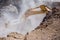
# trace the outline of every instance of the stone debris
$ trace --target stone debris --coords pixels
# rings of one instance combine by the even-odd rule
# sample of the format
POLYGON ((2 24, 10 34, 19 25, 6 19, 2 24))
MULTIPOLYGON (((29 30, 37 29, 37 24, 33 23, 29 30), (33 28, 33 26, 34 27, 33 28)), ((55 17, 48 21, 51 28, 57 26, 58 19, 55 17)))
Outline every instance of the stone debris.
POLYGON ((2 38, 0 37, 0 40, 60 40, 60 17, 57 17, 60 16, 59 14, 60 14, 60 11, 59 12, 56 12, 54 13, 47 18, 46 18, 46 20, 44 19, 44 21, 41 23, 41 26, 40 26, 34 30, 32 32, 28 33, 24 36, 24 35, 15 32, 10 33, 9 35, 7 35, 7 37, 2 38), (57 15, 58 14, 58 15, 57 15), (57 16, 56 15, 57 15, 57 16))

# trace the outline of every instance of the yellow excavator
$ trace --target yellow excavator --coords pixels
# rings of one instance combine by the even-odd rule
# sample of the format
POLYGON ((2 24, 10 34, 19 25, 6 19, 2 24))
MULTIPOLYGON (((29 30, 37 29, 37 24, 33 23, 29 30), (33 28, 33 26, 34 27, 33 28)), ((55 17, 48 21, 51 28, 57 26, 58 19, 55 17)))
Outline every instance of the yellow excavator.
POLYGON ((25 14, 26 18, 27 17, 31 15, 39 14, 48 13, 50 11, 51 11, 53 10, 48 7, 44 5, 40 5, 39 7, 33 8, 32 8, 28 10, 27 11, 25 14), (41 9, 37 11, 36 9, 41 9))

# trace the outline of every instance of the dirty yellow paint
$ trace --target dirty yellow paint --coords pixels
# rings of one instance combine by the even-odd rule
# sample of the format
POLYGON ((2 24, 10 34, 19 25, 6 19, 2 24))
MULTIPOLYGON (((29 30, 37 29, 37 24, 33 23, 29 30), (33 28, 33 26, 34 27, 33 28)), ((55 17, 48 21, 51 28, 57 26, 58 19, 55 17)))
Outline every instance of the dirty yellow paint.
POLYGON ((51 9, 44 5, 40 5, 39 7, 33 8, 26 11, 25 16, 27 17, 31 15, 40 14, 48 13, 48 11, 51 10, 51 9), (30 11, 36 9, 39 8, 42 10, 38 11, 30 11), (50 9, 48 10, 46 9, 50 9))

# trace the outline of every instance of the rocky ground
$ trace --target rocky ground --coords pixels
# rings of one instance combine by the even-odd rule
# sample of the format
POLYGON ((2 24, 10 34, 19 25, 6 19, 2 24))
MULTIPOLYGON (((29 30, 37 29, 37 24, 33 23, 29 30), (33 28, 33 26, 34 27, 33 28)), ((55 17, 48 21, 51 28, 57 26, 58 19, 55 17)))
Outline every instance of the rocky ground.
POLYGON ((52 14, 48 14, 43 21, 40 26, 36 28, 36 29, 29 33, 28 33, 24 36, 21 34, 14 32, 13 32, 8 35, 6 36, 8 37, 1 38, 0 36, 0 40, 60 40, 60 10, 58 10, 58 12, 53 11, 52 14))

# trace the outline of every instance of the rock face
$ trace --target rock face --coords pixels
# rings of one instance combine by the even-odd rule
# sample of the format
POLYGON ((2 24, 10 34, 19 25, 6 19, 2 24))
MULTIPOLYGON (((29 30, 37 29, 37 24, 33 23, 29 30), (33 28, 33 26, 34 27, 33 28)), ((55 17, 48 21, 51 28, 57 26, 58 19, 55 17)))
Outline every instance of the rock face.
POLYGON ((56 4, 56 8, 59 10, 56 12, 56 10, 52 12, 52 15, 46 17, 42 23, 40 27, 39 25, 38 29, 37 27, 36 30, 33 31, 28 34, 26 39, 29 40, 60 40, 60 9, 57 8, 58 6, 56 4))
MULTIPOLYGON (((36 28, 38 25, 39 27, 39 23, 40 25, 46 15, 46 13, 42 14, 32 15, 25 19, 25 16, 24 15, 28 9, 36 7, 36 4, 34 3, 35 1, 34 0, 30 0, 26 1, 25 0, 21 2, 23 3, 20 5, 20 1, 18 0, 18 2, 15 1, 17 0, 11 2, 14 2, 8 5, 3 7, 0 12, 1 12, 0 15, 1 13, 0 21, 1 19, 0 24, 0 36, 2 36, 3 37, 12 32, 16 32, 20 33, 24 35, 28 32, 30 32, 36 28), (18 13, 18 8, 16 6, 20 6, 18 7, 22 9, 19 10, 20 12, 19 11, 18 13), (32 2, 32 6, 31 4, 32 2), (19 5, 17 5, 17 4, 18 4, 19 5), (21 10, 22 11, 20 11, 20 10, 21 10), (3 31, 4 31, 4 32, 3 33, 3 31)), ((38 5, 41 5, 45 3, 41 2, 42 3, 39 2, 38 5)), ((4 0, 4 2, 5 2, 5 1, 4 0)), ((39 0, 38 0, 38 1, 39 1, 39 0)))
POLYGON ((59 36, 60 38, 60 19, 56 19, 54 17, 51 21, 51 19, 48 20, 47 25, 45 21, 44 25, 41 25, 40 28, 38 28, 27 35, 27 40, 60 40, 59 36), (59 31, 58 32, 58 30, 59 30, 59 31))
MULTIPOLYGON (((57 8, 57 10, 54 10, 55 8, 54 8, 52 13, 50 13, 45 17, 45 19, 43 20, 43 22, 42 21, 38 23, 41 23, 42 24, 35 29, 35 30, 32 31, 32 32, 29 32, 29 30, 30 28, 32 28, 32 26, 28 25, 30 27, 26 28, 27 25, 26 26, 24 21, 24 25, 22 25, 22 24, 20 25, 19 23, 21 22, 20 19, 17 18, 20 18, 21 15, 20 15, 20 12, 22 13, 24 13, 26 10, 25 8, 29 9, 28 8, 32 8, 35 7, 37 5, 37 6, 39 6, 39 4, 41 4, 39 0, 37 1, 35 0, 35 2, 32 0, 32 1, 29 1, 27 0, 27 2, 29 2, 29 4, 26 3, 26 1, 24 0, 24 1, 22 1, 22 5, 20 7, 19 4, 21 3, 19 1, 17 1, 18 3, 16 3, 16 1, 12 2, 11 4, 10 0, 0 0, 0 9, 2 7, 4 8, 0 11, 0 36, 4 36, 4 35, 7 35, 7 37, 4 37, 2 38, 2 37, 0 37, 0 40, 60 40, 60 5, 59 5, 60 3, 55 2, 55 3, 54 2, 52 7, 56 7, 57 8), (27 33, 26 35, 23 35, 19 33, 19 32, 24 33, 24 32, 26 33, 25 31, 29 32, 29 33, 27 33), (21 26, 22 25, 22 29, 20 28, 21 26), (33 4, 31 5, 31 3, 33 4), (34 5, 36 3, 36 5, 34 5), (27 6, 29 6, 27 7, 27 6), (57 11, 57 10, 59 10, 57 11), (16 24, 16 23, 18 23, 16 24), (23 29, 24 28, 24 30, 23 29), (56 4, 55 3, 56 3, 56 4), (21 7, 21 8, 20 8, 21 7), (21 10, 21 11, 20 10, 21 10), (16 20, 15 20, 16 19, 16 20), (42 22, 42 23, 41 23, 42 22), (14 25, 13 24, 14 24, 14 25), (18 26, 17 26, 18 25, 18 26), (29 29, 28 29, 29 28, 29 29), (25 30, 26 29, 26 30, 25 30), (18 32, 18 33, 17 33, 18 32), (9 34, 10 33, 10 34, 9 34), (8 34, 8 35, 7 35, 8 34)), ((26 24, 28 24, 27 22, 26 24)), ((42 17, 42 16, 39 16, 42 17)), ((34 20, 32 21, 33 22, 34 20)), ((36 20, 38 20, 36 19, 36 20)), ((43 4, 43 3, 42 4, 43 4)), ((39 19, 39 18, 38 19, 39 19)), ((36 22, 36 21, 35 21, 36 22)), ((34 28, 34 27, 33 27, 34 28)))
MULTIPOLYGON (((32 32, 27 33, 25 36, 19 33, 16 32, 13 32, 7 35, 7 37, 4 37, 2 38, 1 36, 0 40, 60 40, 60 11, 58 6, 56 7, 59 10, 56 12, 56 10, 53 11, 52 14, 48 14, 43 21, 40 26, 39 26, 34 30, 32 32)), ((4 30, 3 31, 5 33, 4 30)), ((6 25, 8 25, 6 24, 6 25)), ((54 8, 55 9, 55 8, 54 8)))

